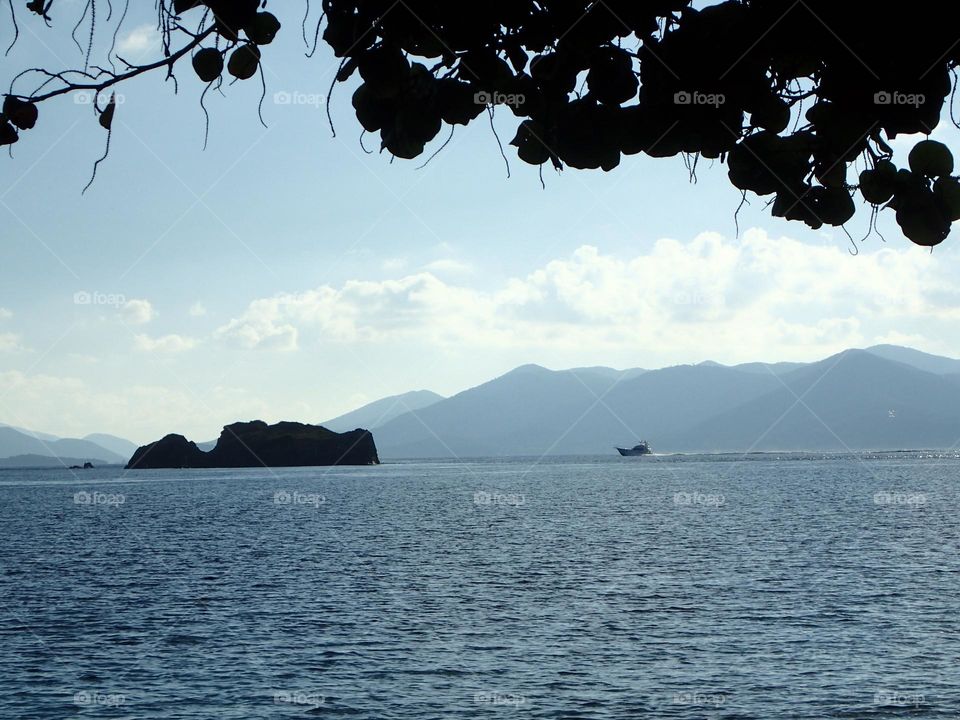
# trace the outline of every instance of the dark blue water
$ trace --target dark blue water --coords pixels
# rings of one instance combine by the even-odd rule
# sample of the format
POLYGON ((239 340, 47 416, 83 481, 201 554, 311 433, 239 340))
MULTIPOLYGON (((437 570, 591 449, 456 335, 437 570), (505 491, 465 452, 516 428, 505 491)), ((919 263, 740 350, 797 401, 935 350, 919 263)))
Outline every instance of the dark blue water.
POLYGON ((960 458, 903 454, 865 457, 763 456, 418 463, 356 468, 237 471, 0 471, 0 717, 5 718, 458 718, 960 718, 960 458))

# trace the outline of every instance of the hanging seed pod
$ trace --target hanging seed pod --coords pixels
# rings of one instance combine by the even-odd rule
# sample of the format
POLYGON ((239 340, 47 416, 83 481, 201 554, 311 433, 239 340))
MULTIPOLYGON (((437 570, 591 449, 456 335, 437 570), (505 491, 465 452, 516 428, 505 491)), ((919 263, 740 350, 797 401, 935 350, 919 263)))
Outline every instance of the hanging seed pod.
POLYGON ((0 121, 0 146, 11 145, 18 141, 19 137, 16 128, 7 121, 0 121))
POLYGON ((255 75, 258 69, 260 60, 260 52, 256 45, 252 43, 246 43, 235 49, 232 53, 228 62, 228 70, 231 75, 238 79, 243 80, 249 79, 255 75))
POLYGON ((277 18, 271 13, 267 12, 258 12, 250 23, 244 27, 244 31, 249 40, 259 45, 266 45, 271 43, 281 28, 281 24, 277 18))
POLYGON ((949 176, 954 170, 954 158, 948 147, 942 143, 931 140, 924 140, 916 144, 909 154, 909 163, 911 170, 915 173, 931 177, 949 176))
POLYGON ((196 73, 201 80, 208 83, 217 79, 222 73, 224 66, 224 62, 223 57, 219 50, 212 48, 205 48, 198 51, 192 60, 193 67, 196 73))
POLYGON ((34 127, 38 118, 38 111, 35 104, 27 101, 22 100, 8 94, 4 99, 2 113, 11 123, 21 130, 28 130, 34 127))
POLYGON ((99 116, 99 124, 105 129, 109 131, 111 130, 116 107, 116 93, 113 93, 109 102, 106 108, 99 116))

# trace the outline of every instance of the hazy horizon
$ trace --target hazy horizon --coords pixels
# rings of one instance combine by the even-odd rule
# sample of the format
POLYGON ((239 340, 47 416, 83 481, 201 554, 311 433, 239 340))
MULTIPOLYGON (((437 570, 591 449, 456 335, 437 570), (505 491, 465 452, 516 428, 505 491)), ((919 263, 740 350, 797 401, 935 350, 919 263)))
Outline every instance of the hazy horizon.
MULTIPOLYGON (((264 420, 269 423, 288 421, 327 425, 329 421, 339 421, 341 416, 349 418, 359 413, 365 417, 364 422, 341 427, 336 422, 328 426, 341 432, 359 426, 373 429, 406 412, 419 410, 434 401, 448 399, 469 391, 475 391, 527 368, 537 368, 553 374, 577 371, 607 370, 623 375, 635 369, 644 373, 687 367, 716 365, 727 368, 735 368, 742 364, 773 367, 779 363, 802 366, 815 362, 830 361, 832 357, 842 356, 851 351, 871 351, 879 356, 910 367, 941 375, 956 372, 960 377, 960 370, 953 370, 953 362, 960 368, 960 359, 933 354, 904 346, 892 345, 877 345, 866 348, 846 348, 831 356, 819 357, 811 361, 778 361, 752 360, 741 363, 723 364, 711 359, 706 359, 695 362, 643 368, 637 366, 617 368, 603 365, 585 365, 569 367, 550 367, 534 363, 523 363, 495 376, 487 377, 474 384, 459 388, 449 393, 437 393, 429 388, 410 388, 394 394, 377 397, 350 407, 342 413, 320 417, 234 417, 219 426, 206 428, 195 434, 182 430, 190 423, 181 423, 158 431, 153 435, 144 437, 122 433, 107 433, 142 446, 168 434, 181 434, 196 442, 214 441, 219 436, 224 425, 255 420, 264 420), (433 395, 437 398, 426 403, 422 399, 409 405, 405 397, 418 395, 423 393, 433 395), (933 369, 925 362, 931 360, 941 366, 933 369), (949 370, 943 370, 942 363, 950 365, 949 370), (370 414, 368 407, 380 409, 370 414)), ((105 433, 100 428, 86 428, 72 435, 61 435, 43 427, 30 427, 0 419, 0 427, 6 426, 40 436, 48 435, 63 438, 79 438, 105 433)), ((612 381, 614 387, 639 375, 625 375, 612 381)))

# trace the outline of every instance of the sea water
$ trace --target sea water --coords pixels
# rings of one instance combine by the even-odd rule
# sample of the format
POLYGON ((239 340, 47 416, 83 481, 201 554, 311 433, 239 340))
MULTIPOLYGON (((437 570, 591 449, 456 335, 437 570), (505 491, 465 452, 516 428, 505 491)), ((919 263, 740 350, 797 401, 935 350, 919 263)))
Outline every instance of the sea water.
POLYGON ((949 453, 884 453, 870 455, 794 455, 531 458, 395 463, 376 467, 194 471, 0 470, 0 718, 398 718, 960 718, 960 459, 949 453))

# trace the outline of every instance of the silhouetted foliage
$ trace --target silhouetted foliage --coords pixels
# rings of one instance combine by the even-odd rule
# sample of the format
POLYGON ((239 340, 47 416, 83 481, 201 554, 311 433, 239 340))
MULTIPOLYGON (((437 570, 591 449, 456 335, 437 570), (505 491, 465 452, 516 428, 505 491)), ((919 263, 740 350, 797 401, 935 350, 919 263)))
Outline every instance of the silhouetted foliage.
MULTIPOLYGON (((943 241, 960 215, 960 188, 949 148, 933 140, 921 141, 909 155, 909 168, 894 167, 889 141, 900 134, 931 133, 942 119, 960 58, 960 35, 950 3, 931 0, 883 5, 863 0, 729 0, 695 10, 689 0, 494 0, 454 2, 439 0, 323 0, 322 38, 342 61, 336 80, 345 83, 358 73, 362 82, 351 98, 358 120, 366 132, 379 133, 382 149, 401 159, 418 158, 446 126, 466 125, 502 106, 520 119, 512 143, 520 159, 532 165, 613 170, 624 155, 686 156, 693 175, 698 157, 726 161, 730 182, 740 190, 767 197, 772 214, 816 227, 844 224, 855 215, 855 191, 872 206, 871 228, 880 207, 891 207, 904 234, 918 245, 933 246, 943 241)), ((32 69, 46 80, 36 92, 9 91, 0 124, 0 144, 11 144, 37 121, 36 104, 59 94, 86 88, 100 93, 139 73, 162 68, 171 76, 176 61, 189 54, 200 81, 219 84, 225 72, 241 80, 257 74, 262 49, 280 30, 279 22, 255 0, 159 0, 158 22, 164 36, 163 57, 155 63, 114 72, 95 67, 69 73, 32 69)), ((48 23, 51 3, 29 2, 27 8, 48 23)), ((95 0, 88 0, 84 16, 94 23, 95 0)))

